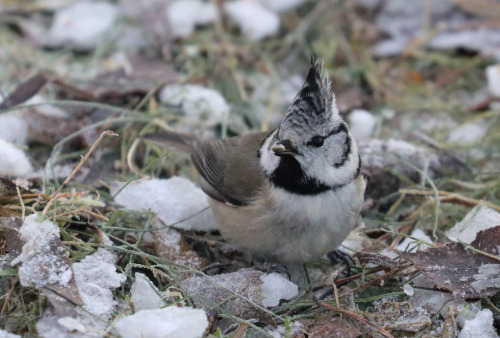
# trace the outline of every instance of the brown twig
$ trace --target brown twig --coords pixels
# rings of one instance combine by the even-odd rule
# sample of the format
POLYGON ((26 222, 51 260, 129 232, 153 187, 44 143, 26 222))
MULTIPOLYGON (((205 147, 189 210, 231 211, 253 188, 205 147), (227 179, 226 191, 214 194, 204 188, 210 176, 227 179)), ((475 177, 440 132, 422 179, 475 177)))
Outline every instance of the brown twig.
POLYGON ((4 303, 0 312, 0 315, 4 314, 7 308, 7 305, 14 291, 15 287, 15 286, 19 280, 19 278, 20 277, 16 276, 12 279, 11 286, 11 287, 8 292, 5 299, 4 303))
POLYGON ((378 333, 379 333, 386 337, 390 338, 394 338, 395 337, 382 328, 364 318, 357 314, 348 310, 342 309, 338 307, 333 306, 323 302, 317 301, 317 304, 329 310, 346 316, 351 317, 366 325, 376 329, 378 333))
POLYGON ((44 214, 46 214, 48 210, 60 192, 63 187, 70 181, 72 177, 76 174, 86 161, 90 155, 95 149, 99 143, 100 143, 104 136, 119 136, 110 130, 105 130, 107 131, 102 132, 98 139, 94 143, 87 153, 80 162, 52 196, 42 212, 44 214))
MULTIPOLYGON (((445 191, 438 191, 440 201, 447 203, 461 204, 467 206, 475 206, 479 204, 482 204, 495 210, 500 211, 500 206, 486 201, 470 198, 454 193, 449 192, 445 191)), ((400 189, 398 193, 409 195, 415 195, 424 196, 435 195, 434 191, 421 190, 409 189, 400 189)))

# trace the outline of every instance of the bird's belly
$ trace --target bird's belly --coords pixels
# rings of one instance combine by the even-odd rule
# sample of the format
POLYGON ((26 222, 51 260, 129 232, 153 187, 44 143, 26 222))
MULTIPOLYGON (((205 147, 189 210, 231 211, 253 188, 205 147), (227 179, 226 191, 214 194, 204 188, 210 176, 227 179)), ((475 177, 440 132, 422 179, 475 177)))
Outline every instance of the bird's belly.
POLYGON ((235 208, 212 200, 212 207, 216 218, 220 225, 223 236, 230 242, 257 255, 263 256, 273 260, 285 263, 295 263, 307 261, 321 256, 337 248, 354 227, 357 221, 363 197, 357 190, 355 184, 350 184, 340 189, 311 196, 292 194, 280 189, 274 189, 258 200, 263 202, 235 208))

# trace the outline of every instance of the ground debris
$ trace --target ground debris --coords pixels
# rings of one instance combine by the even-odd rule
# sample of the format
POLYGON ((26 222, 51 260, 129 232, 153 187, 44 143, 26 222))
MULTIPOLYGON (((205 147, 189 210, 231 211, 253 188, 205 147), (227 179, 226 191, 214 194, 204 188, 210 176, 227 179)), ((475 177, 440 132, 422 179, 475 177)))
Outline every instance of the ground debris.
POLYGON ((297 286, 281 275, 274 273, 268 275, 262 272, 251 269, 241 269, 236 272, 218 275, 213 277, 204 276, 200 277, 194 277, 187 279, 182 282, 182 286, 185 291, 185 295, 191 297, 196 307, 205 309, 210 318, 215 318, 220 313, 228 312, 235 316, 247 319, 255 318, 262 322, 270 324, 274 324, 274 319, 272 315, 261 308, 264 307, 269 307, 278 305, 280 299, 290 299, 298 294, 298 290, 297 286))
MULTIPOLYGON (((437 248, 432 248, 414 253, 408 253, 400 252, 400 255, 414 263, 416 268, 436 284, 439 288, 450 291, 456 298, 471 299, 483 298, 495 295, 500 291, 500 261, 465 248, 462 244, 456 243, 447 243, 437 248)), ((472 247, 479 250, 474 244, 479 246, 480 242, 483 249, 492 247, 496 252, 497 248, 483 243, 500 243, 499 231, 495 228, 478 232, 476 240, 472 243, 472 247)))
POLYGON ((380 303, 380 306, 376 314, 380 316, 377 320, 378 324, 388 330, 400 331, 417 332, 430 325, 431 325, 431 320, 430 315, 423 307, 413 307, 410 303, 406 302, 398 303, 400 302, 387 302, 380 303))
POLYGON ((155 243, 156 253, 158 257, 174 263, 184 265, 193 269, 200 270, 206 266, 207 262, 191 249, 189 245, 184 240, 179 232, 173 228, 167 226, 157 218, 155 218, 152 223, 152 233, 155 243))

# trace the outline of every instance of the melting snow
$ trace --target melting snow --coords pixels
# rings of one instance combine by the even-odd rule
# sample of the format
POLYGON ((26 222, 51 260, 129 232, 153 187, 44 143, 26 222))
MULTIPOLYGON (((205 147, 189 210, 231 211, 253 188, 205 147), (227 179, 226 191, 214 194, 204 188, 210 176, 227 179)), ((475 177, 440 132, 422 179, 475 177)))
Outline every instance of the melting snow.
POLYGON ((486 309, 477 313, 475 317, 469 320, 465 320, 464 326, 462 330, 458 336, 458 338, 498 338, 498 335, 493 327, 493 314, 490 310, 486 309))
POLYGON ((258 41, 275 34, 278 32, 280 25, 280 19, 277 14, 265 8, 256 1, 250 0, 235 0, 237 1, 226 2, 224 8, 227 13, 238 25, 244 34, 252 41, 258 41))
POLYGON ((160 296, 161 293, 145 275, 140 273, 135 273, 135 281, 132 285, 131 290, 131 300, 134 305, 135 311, 148 310, 153 309, 157 309, 165 305, 165 303, 160 296))
POLYGON ((42 215, 34 214, 27 217, 19 231, 21 238, 25 243, 22 249, 22 253, 12 262, 13 266, 19 262, 23 263, 18 270, 20 281, 23 286, 34 286, 37 288, 41 288, 48 284, 58 284, 65 287, 72 278, 72 271, 68 264, 60 257, 66 257, 69 255, 62 246, 58 247, 56 242, 59 241, 59 228, 48 219, 42 220, 42 215))
POLYGON ((298 286, 293 283, 286 278, 282 275, 277 273, 273 273, 261 276, 260 278, 263 283, 261 287, 264 298, 262 301, 262 305, 266 307, 270 307, 277 306, 282 298, 283 299, 288 300, 298 295, 298 286))
POLYGON ((13 145, 9 143, 2 139, 0 139, 0 175, 13 176, 24 176, 28 174, 33 171, 31 164, 23 151, 17 148, 13 145))
POLYGON ((174 306, 170 306, 162 309, 144 310, 118 320, 115 326, 120 335, 124 338, 139 338, 146 337, 150 338, 171 337, 196 338, 201 337, 208 326, 207 316, 203 310, 190 308, 189 307, 181 308, 174 306))
POLYGON ((377 121, 373 115, 369 112, 365 110, 359 109, 355 109, 348 115, 349 125, 349 129, 353 136, 357 140, 365 140, 371 138, 372 134, 375 129, 377 121))
POLYGON ((475 239, 477 234, 479 231, 494 227, 500 224, 500 214, 494 210, 483 205, 479 205, 475 207, 466 215, 462 221, 456 223, 455 226, 446 232, 446 236, 453 241, 460 241, 469 244, 475 239))
MULTIPOLYGON (((206 195, 188 179, 180 177, 173 177, 169 179, 154 179, 131 183, 120 192, 115 199, 117 203, 133 210, 137 210, 150 209, 156 213, 165 224, 172 225, 177 228, 188 230, 212 230, 218 228, 217 224, 208 203, 206 195)), ((119 189, 114 189, 113 193, 119 189)))

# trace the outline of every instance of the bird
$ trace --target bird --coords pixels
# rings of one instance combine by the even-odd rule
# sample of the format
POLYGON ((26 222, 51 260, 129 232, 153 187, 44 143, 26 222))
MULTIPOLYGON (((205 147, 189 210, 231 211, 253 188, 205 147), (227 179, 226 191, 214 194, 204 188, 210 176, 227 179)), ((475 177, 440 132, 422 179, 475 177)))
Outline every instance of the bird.
POLYGON ((191 135, 170 131, 144 135, 144 139, 190 154, 192 162, 203 179, 200 186, 209 198, 209 203, 224 239, 260 259, 281 264, 301 264, 328 254, 330 258, 336 254, 340 245, 357 224, 364 198, 366 180, 360 172, 361 161, 356 142, 339 113, 331 86, 331 80, 320 58, 311 58, 311 64, 304 83, 276 129, 269 132, 253 132, 223 139, 209 139, 201 140, 191 135))

